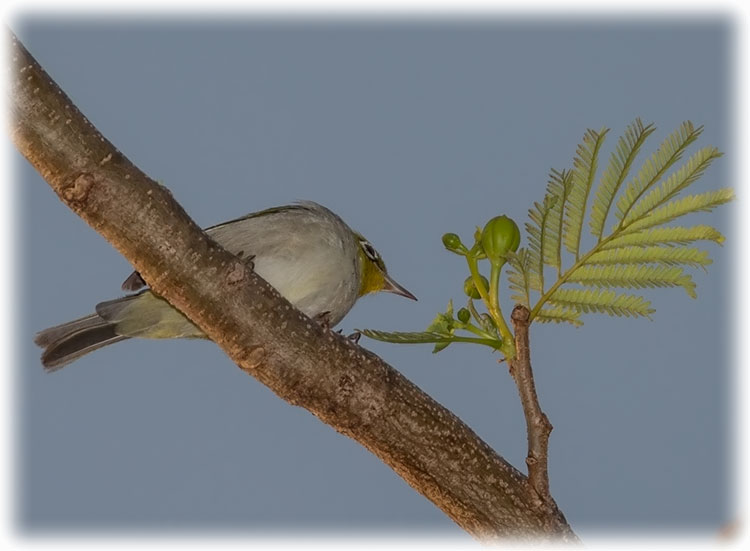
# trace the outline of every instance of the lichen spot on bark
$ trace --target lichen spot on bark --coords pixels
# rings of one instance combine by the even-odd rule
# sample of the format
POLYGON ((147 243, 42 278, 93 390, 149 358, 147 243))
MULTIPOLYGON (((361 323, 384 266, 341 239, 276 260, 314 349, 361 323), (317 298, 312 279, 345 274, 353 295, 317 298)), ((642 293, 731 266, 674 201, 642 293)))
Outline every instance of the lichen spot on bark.
POLYGON ((339 377, 337 386, 338 388, 338 398, 346 399, 351 395, 354 384, 354 379, 349 373, 345 373, 339 377))
POLYGON ((235 358, 239 359, 239 364, 242 369, 248 372, 253 371, 261 366, 264 362, 266 358, 266 350, 261 346, 250 346, 249 349, 243 347, 238 350, 237 351, 235 358))
POLYGON ((246 265, 241 262, 237 261, 232 263, 232 265, 226 277, 227 283, 230 285, 235 285, 241 283, 245 279, 246 275, 246 265))
POLYGON ((93 175, 89 173, 80 173, 72 182, 72 183, 63 189, 62 193, 66 201, 75 202, 84 202, 95 183, 95 179, 93 175))

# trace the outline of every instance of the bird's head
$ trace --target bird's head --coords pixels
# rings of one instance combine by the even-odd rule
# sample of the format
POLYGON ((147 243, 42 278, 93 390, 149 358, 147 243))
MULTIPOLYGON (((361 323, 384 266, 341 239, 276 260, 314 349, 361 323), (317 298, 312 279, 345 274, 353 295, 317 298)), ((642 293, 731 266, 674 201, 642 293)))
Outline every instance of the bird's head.
POLYGON ((358 258, 361 269, 361 281, 359 291, 359 296, 382 291, 394 293, 413 300, 417 300, 413 294, 399 284, 392 278, 388 274, 385 264, 380 255, 370 243, 361 235, 357 234, 358 246, 358 258))

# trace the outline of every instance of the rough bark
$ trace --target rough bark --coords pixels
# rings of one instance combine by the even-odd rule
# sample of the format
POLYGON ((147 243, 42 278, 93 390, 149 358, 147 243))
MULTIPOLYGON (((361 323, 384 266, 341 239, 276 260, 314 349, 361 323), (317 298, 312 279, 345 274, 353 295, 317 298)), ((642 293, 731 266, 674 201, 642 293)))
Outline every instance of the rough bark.
POLYGON ((511 537, 577 540, 560 511, 539 509, 526 491, 526 477, 497 454, 464 423, 372 353, 303 316, 245 264, 210 240, 175 201, 169 191, 144 174, 98 132, 43 70, 13 34, 7 73, 10 116, 10 133, 16 146, 64 202, 124 255, 157 293, 187 315, 243 369, 290 403, 305 408, 338 431, 353 438, 375 454, 465 530, 477 538, 511 537))

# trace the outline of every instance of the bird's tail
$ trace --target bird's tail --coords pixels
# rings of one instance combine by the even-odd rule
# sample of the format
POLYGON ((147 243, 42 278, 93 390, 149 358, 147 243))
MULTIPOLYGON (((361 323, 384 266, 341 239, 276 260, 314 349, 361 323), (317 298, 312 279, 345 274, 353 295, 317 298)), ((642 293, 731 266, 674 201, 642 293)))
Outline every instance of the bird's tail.
POLYGON ((34 340, 37 345, 44 348, 41 360, 44 367, 49 372, 57 370, 82 356, 107 345, 124 340, 130 337, 115 333, 115 324, 107 321, 97 314, 91 315, 46 329, 36 335, 34 340))

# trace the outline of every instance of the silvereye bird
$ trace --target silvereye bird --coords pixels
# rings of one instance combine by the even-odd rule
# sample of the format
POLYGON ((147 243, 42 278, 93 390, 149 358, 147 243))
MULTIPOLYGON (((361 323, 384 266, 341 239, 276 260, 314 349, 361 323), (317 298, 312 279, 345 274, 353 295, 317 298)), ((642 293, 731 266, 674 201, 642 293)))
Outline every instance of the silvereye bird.
MULTIPOLYGON (((387 291, 415 300, 415 296, 390 277, 381 256, 362 235, 354 231, 335 213, 313 201, 268 209, 208 228, 206 233, 229 252, 252 261, 256 272, 302 312, 330 326, 336 325, 351 310, 358 298, 370 293, 387 291)), ((177 309, 147 288, 138 293, 98 304, 94 314, 44 330, 36 335, 35 343, 44 348, 42 363, 48 371, 56 370, 88 353, 110 344, 134 337, 149 338, 205 338, 205 334, 177 309)), ((136 291, 145 287, 147 283, 134 271, 122 285, 123 290, 136 291)))

